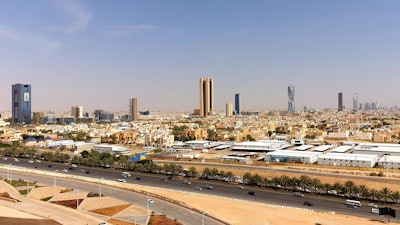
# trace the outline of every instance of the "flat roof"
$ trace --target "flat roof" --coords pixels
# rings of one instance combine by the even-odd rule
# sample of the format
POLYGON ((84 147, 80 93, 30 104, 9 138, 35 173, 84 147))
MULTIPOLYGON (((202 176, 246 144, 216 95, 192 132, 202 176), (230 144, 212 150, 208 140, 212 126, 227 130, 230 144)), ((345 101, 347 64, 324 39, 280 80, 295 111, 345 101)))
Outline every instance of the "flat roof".
POLYGON ((335 148, 332 150, 331 151, 331 152, 340 153, 344 153, 353 148, 352 146, 348 146, 344 145, 345 146, 339 146, 335 148))
POLYGON ((268 155, 272 155, 277 156, 275 155, 290 156, 304 156, 302 157, 317 156, 323 154, 319 152, 301 151, 296 151, 280 150, 276 150, 271 152, 265 153, 268 155))
POLYGON ((391 162, 400 163, 400 156, 390 156, 386 155, 382 157, 379 160, 379 162, 391 162))
POLYGON ((311 150, 314 151, 319 151, 320 152, 325 151, 331 148, 333 146, 329 145, 320 145, 322 146, 318 146, 315 148, 311 150))
POLYGON ((222 145, 215 147, 215 150, 224 149, 232 147, 232 145, 222 145))
POLYGON ((400 152, 400 145, 398 144, 376 144, 370 143, 372 144, 360 144, 354 147, 354 150, 357 151, 370 151, 387 152, 400 152))
POLYGON ((304 151, 313 147, 313 145, 300 145, 302 146, 297 146, 293 149, 295 150, 304 151))
POLYGON ((339 153, 326 153, 328 154, 320 155, 319 158, 322 159, 331 159, 350 160, 355 160, 368 161, 377 160, 378 158, 379 157, 375 155, 361 154, 357 154, 339 153))

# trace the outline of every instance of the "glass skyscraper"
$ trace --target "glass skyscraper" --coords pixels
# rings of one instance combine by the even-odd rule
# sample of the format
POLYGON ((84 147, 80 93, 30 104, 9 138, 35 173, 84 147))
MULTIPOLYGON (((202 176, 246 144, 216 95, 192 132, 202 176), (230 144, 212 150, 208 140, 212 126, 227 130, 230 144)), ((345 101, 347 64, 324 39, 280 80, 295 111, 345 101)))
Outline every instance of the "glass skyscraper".
POLYGON ((31 109, 31 85, 27 84, 15 84, 13 85, 12 86, 12 123, 23 124, 29 124, 32 122, 31 109))
POLYGON ((344 93, 340 92, 338 94, 338 111, 343 111, 344 107, 343 109, 343 94, 344 93))
POLYGON ((289 100, 288 103, 288 113, 290 113, 294 114, 295 112, 295 104, 294 100, 295 94, 295 87, 291 85, 289 85, 288 90, 288 96, 289 100))
POLYGON ((236 115, 240 115, 241 114, 240 109, 240 96, 239 94, 235 94, 235 113, 236 115))
POLYGON ((359 104, 358 101, 358 94, 357 93, 353 93, 353 111, 358 111, 359 104))

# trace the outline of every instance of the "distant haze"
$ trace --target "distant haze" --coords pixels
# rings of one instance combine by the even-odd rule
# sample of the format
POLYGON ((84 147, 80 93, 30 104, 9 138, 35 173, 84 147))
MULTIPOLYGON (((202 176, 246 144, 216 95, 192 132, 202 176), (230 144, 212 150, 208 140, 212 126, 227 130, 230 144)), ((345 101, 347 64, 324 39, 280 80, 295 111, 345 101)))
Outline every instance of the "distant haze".
POLYGON ((215 84, 215 106, 217 110, 224 111, 226 102, 234 103, 234 94, 240 93, 242 111, 276 109, 287 110, 288 99, 287 90, 288 85, 295 85, 295 99, 296 109, 309 108, 337 108, 337 93, 342 91, 345 108, 352 108, 352 93, 358 93, 360 103, 377 102, 384 106, 399 105, 400 63, 400 1, 377 1, 373 0, 353 1, 286 0, 280 1, 257 0, 253 1, 210 0, 200 1, 136 1, 126 0, 114 1, 98 0, 94 1, 60 0, 15 1, 4 0, 0 8, 0 64, 1 72, 0 93, 0 111, 11 111, 11 85, 15 83, 32 84, 32 111, 69 111, 72 105, 82 105, 85 112, 100 108, 109 111, 128 111, 129 99, 134 97, 138 98, 138 110, 189 111, 199 107, 199 77, 213 77, 215 84))

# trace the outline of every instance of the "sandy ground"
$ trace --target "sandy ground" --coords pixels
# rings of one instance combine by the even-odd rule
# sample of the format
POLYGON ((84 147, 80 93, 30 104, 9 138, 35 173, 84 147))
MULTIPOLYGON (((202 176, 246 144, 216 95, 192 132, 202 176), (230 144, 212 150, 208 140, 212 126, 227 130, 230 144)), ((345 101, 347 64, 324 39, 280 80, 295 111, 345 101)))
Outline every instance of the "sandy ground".
POLYGON ((348 216, 336 214, 314 212, 310 210, 294 209, 272 207, 265 204, 260 204, 249 201, 243 201, 217 197, 211 197, 199 194, 198 195, 181 192, 161 190, 153 187, 150 191, 153 193, 186 202, 188 206, 195 208, 202 211, 206 211, 211 215, 219 218, 231 224, 237 225, 244 224, 270 225, 293 224, 300 225, 321 224, 326 225, 349 224, 382 224, 382 221, 372 221, 369 219, 352 216, 348 216))

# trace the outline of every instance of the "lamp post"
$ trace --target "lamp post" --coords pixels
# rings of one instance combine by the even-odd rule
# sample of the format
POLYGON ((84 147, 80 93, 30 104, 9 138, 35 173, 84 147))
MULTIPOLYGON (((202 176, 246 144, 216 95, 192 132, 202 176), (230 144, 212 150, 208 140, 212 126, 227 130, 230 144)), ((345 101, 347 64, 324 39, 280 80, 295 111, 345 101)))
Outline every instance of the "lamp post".
POLYGON ((134 212, 134 225, 138 224, 136 222, 136 210, 129 210, 134 212))
POLYGON ((147 191, 147 197, 146 201, 147 207, 147 212, 149 212, 149 195, 147 191))
POLYGON ((26 197, 29 197, 29 190, 28 186, 28 182, 26 179, 26 197))
POLYGON ((8 179, 11 186, 12 181, 11 183, 12 176, 11 173, 12 169, 11 171, 12 164, 9 164, 9 168, 7 169, 8 171, 8 179))
POLYGON ((102 197, 102 180, 105 178, 103 177, 99 179, 99 197, 102 197))
MULTIPOLYGON (((54 188, 56 185, 56 175, 54 173, 54 188)), ((54 171, 55 173, 58 172, 58 169, 54 171)))
POLYGON ((79 200, 78 197, 78 190, 75 190, 76 194, 76 210, 78 210, 79 203, 78 200, 79 200))
POLYGON ((202 215, 202 225, 204 225, 204 220, 205 214, 209 213, 206 211, 207 212, 203 212, 202 215))

